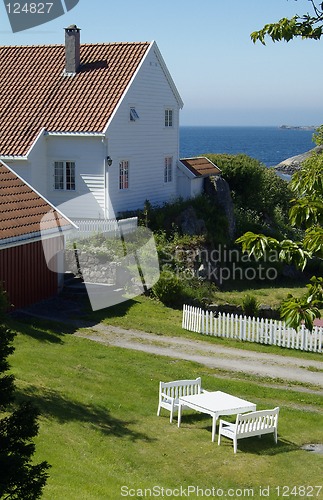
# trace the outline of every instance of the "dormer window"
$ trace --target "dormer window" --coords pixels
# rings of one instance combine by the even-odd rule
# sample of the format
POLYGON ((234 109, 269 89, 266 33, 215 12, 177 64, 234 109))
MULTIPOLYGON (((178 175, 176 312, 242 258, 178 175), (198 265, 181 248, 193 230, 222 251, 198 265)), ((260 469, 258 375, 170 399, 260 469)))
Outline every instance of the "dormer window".
POLYGON ((136 107, 131 107, 130 110, 130 121, 135 121, 139 119, 139 116, 135 108, 136 107))

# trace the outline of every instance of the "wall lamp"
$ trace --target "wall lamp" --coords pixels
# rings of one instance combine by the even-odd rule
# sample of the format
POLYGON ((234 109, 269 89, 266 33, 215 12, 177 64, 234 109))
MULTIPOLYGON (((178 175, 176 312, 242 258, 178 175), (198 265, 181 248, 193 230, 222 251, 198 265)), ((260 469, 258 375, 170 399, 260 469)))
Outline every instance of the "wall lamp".
POLYGON ((113 161, 111 157, 109 156, 107 156, 106 161, 107 161, 107 165, 110 167, 111 166, 113 161))

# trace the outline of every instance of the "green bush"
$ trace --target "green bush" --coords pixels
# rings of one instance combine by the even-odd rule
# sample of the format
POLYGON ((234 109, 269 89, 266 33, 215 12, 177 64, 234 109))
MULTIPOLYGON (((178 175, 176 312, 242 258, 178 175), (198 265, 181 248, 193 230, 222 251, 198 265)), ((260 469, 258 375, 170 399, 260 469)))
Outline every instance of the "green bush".
POLYGON ((292 194, 289 188, 288 182, 279 177, 274 170, 266 167, 260 161, 243 154, 234 155, 224 154, 208 154, 207 157, 212 161, 221 169, 223 177, 229 184, 236 209, 245 211, 246 215, 253 213, 257 216, 256 221, 276 229, 279 224, 283 224, 288 221, 288 214, 289 206, 292 194))
POLYGON ((182 294, 182 284, 180 279, 171 270, 165 269, 161 271, 159 279, 156 284, 152 288, 152 292, 153 296, 159 300, 164 304, 168 306, 174 306, 179 305, 182 294))
POLYGON ((243 312, 246 316, 255 317, 258 315, 259 311, 260 304, 258 302, 256 297, 250 294, 247 294, 243 299, 242 304, 242 308, 243 312))

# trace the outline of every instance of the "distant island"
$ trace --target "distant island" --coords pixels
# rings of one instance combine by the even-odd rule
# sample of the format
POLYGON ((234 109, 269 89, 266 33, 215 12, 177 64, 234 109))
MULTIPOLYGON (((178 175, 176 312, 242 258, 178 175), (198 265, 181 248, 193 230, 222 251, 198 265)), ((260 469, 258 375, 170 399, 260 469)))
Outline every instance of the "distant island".
POLYGON ((296 126, 286 125, 282 125, 278 128, 283 129, 301 130, 314 130, 318 127, 316 126, 296 126))

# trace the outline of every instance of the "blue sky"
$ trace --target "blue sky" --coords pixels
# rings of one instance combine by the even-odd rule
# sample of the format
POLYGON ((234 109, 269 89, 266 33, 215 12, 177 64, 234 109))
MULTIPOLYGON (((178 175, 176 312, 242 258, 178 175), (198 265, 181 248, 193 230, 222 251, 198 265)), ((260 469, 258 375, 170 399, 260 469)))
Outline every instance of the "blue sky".
POLYGON ((8 45, 64 43, 63 27, 76 23, 81 29, 81 41, 85 43, 124 41, 156 41, 161 51, 184 102, 181 118, 181 125, 318 125, 323 123, 322 66, 323 41, 296 40, 288 43, 273 43, 269 39, 265 47, 258 43, 254 46, 249 33, 281 18, 303 13, 311 8, 309 0, 113 0, 80 0, 75 8, 61 17, 35 28, 13 34, 2 1, 0 5, 0 45, 8 45))

